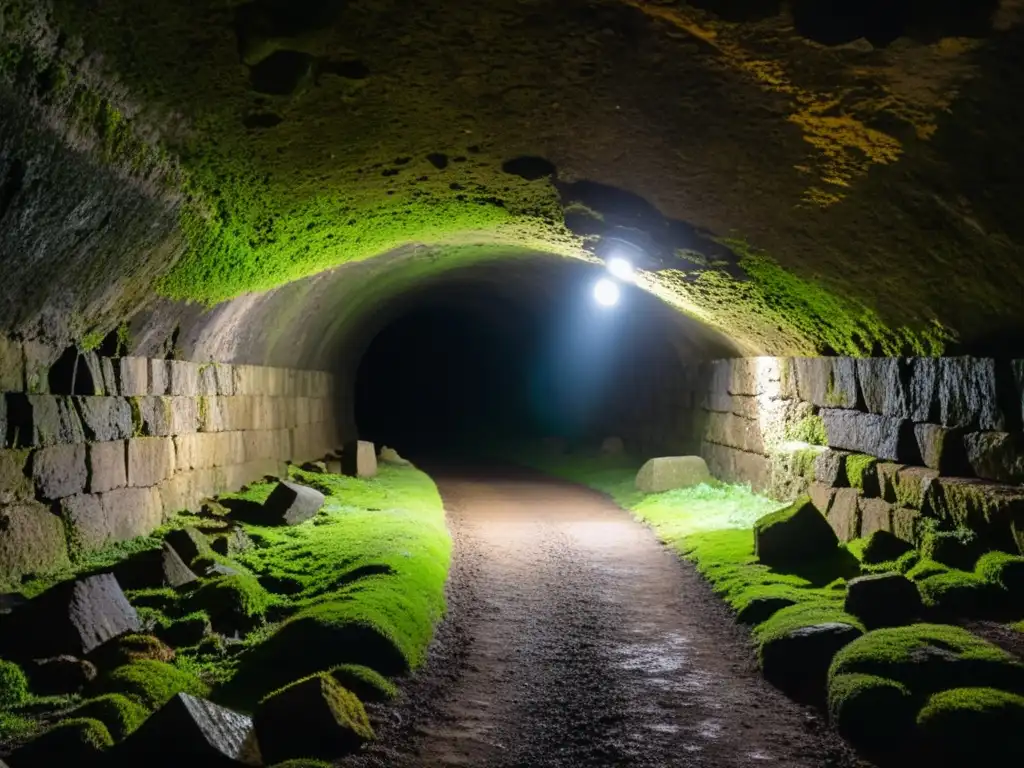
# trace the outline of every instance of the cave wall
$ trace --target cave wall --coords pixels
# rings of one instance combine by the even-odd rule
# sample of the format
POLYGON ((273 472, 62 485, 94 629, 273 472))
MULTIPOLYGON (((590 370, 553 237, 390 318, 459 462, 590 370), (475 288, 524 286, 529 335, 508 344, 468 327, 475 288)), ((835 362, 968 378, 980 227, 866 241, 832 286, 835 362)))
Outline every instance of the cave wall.
POLYGON ((175 513, 197 509, 205 498, 239 489, 266 476, 285 477, 285 463, 316 459, 340 446, 342 438, 335 416, 336 383, 332 375, 322 371, 131 357, 109 358, 90 353, 40 355, 38 346, 0 339, 0 436, 0 585, 14 585, 24 576, 66 566, 71 559, 120 541, 150 533, 175 513))
POLYGON ((964 357, 934 358, 762 358, 723 359, 698 367, 692 421, 699 425, 700 449, 714 475, 725 481, 744 483, 783 500, 808 492, 844 541, 884 529, 917 544, 925 520, 932 519, 951 528, 967 527, 989 546, 1011 551, 1024 550, 1024 438, 1021 428, 1024 396, 1024 362, 964 357))

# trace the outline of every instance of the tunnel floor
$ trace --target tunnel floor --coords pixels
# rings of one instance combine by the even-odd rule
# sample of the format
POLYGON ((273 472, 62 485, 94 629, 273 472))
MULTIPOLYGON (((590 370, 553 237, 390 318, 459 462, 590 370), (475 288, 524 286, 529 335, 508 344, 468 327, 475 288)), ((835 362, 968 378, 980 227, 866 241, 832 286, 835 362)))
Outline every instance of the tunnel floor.
POLYGON ((350 764, 402 766, 466 765, 471 766, 849 766, 860 764, 820 719, 768 686, 758 674, 749 644, 720 601, 694 570, 660 545, 652 533, 603 496, 585 488, 515 467, 429 467, 444 500, 456 551, 448 588, 450 611, 435 640, 427 666, 408 687, 408 697, 384 727, 380 743, 350 764))

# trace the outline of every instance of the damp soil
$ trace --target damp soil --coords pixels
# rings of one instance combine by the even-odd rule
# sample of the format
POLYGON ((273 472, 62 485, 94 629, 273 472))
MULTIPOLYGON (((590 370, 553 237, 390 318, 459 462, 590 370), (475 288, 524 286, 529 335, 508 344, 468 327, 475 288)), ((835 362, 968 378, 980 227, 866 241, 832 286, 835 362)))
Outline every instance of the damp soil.
POLYGON ((597 766, 864 766, 827 726, 821 713, 800 707, 766 684, 758 673, 749 639, 697 573, 658 542, 652 533, 603 496, 588 489, 517 468, 429 467, 444 499, 456 551, 448 587, 450 612, 440 627, 426 666, 407 684, 400 704, 372 712, 380 739, 371 749, 342 763, 347 766, 479 766, 487 768, 597 766))

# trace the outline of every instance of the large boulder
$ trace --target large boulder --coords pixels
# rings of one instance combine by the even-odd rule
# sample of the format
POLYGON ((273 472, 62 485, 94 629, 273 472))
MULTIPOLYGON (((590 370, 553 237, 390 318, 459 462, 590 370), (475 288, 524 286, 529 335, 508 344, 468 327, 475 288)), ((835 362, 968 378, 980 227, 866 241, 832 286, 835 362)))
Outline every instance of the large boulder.
POLYGON ((922 764, 953 767, 977 765, 981 761, 988 765, 1007 766, 1024 764, 1024 740, 1020 737, 1024 729, 1024 697, 994 688, 966 687, 939 692, 932 696, 917 715, 917 725, 926 756, 922 764))
POLYGON ((377 473, 377 460, 375 447, 372 442, 359 440, 346 443, 342 455, 342 474, 358 477, 374 477, 377 473))
POLYGON ((760 644, 759 659, 764 676, 768 681, 794 698, 807 703, 819 703, 823 701, 829 667, 837 651, 864 634, 851 616, 844 619, 841 611, 834 611, 836 617, 822 616, 820 621, 810 615, 805 618, 798 618, 804 606, 796 605, 783 609, 757 631, 760 644), (787 614, 793 614, 794 620, 787 620, 787 614))
POLYGON ((785 565, 804 560, 818 559, 835 551, 838 544, 836 533, 815 506, 809 496, 803 496, 795 501, 788 507, 760 518, 754 525, 754 537, 755 553, 761 562, 768 565, 785 565))
POLYGON ((327 673, 314 675, 291 684, 265 698, 256 710, 254 720, 259 743, 264 758, 268 764, 297 757, 311 757, 332 760, 354 751, 375 736, 363 706, 357 697, 343 687, 327 673))
POLYGON ((848 582, 844 609, 849 613, 861 619, 868 628, 902 625, 908 623, 921 614, 923 608, 921 599, 917 586, 910 580, 897 572, 856 577, 848 582))
POLYGON ((641 467, 636 478, 636 488, 645 493, 657 493, 680 488, 685 488, 708 482, 711 476, 704 459, 698 456, 657 457, 648 461, 641 467))
POLYGON ((267 524, 297 525, 314 517, 323 505, 326 497, 318 491, 307 486, 281 481, 274 489, 263 505, 263 516, 267 524))
POLYGON ((59 517, 40 504, 27 503, 0 508, 0 583, 18 584, 23 576, 57 569, 69 565, 65 526, 59 517))
POLYGON ((111 758, 126 766, 137 760, 139 765, 175 768, 185 765, 201 766, 205 768, 236 768, 247 765, 255 766, 262 765, 251 719, 246 716, 186 693, 178 693, 111 753, 111 758))

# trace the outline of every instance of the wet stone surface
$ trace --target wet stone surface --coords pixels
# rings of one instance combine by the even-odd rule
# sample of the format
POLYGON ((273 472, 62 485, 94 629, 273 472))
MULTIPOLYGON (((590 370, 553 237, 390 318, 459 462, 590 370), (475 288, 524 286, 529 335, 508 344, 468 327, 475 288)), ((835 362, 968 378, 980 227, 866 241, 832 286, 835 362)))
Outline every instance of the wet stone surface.
POLYGON ((455 557, 449 585, 450 614, 439 630, 426 668, 406 687, 407 696, 397 708, 374 710, 380 742, 342 765, 378 766, 467 765, 500 768, 515 766, 850 766, 859 764, 817 715, 785 698, 760 678, 747 637, 693 569, 659 544, 652 533, 601 496, 584 489, 528 473, 435 471, 455 543, 455 557))

